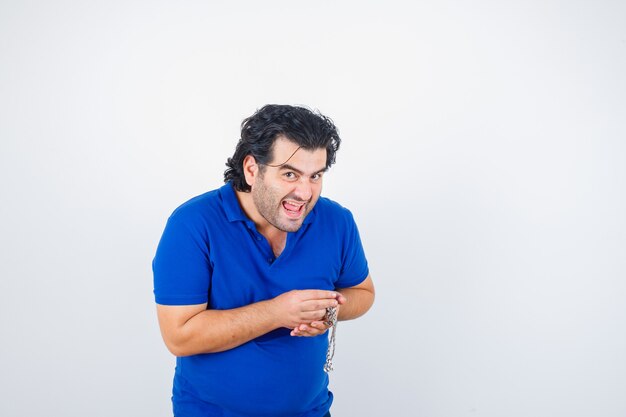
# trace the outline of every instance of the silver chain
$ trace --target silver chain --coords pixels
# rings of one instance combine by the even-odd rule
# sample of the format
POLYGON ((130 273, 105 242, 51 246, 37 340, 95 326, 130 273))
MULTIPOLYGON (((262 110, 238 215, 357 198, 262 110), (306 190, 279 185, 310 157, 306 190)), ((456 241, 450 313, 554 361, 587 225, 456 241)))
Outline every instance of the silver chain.
POLYGON ((324 367, 324 371, 328 373, 334 369, 332 361, 335 351, 335 340, 337 321, 337 307, 330 307, 326 309, 326 314, 325 321, 327 326, 332 326, 330 333, 329 342, 327 351, 326 356, 326 361, 324 367))

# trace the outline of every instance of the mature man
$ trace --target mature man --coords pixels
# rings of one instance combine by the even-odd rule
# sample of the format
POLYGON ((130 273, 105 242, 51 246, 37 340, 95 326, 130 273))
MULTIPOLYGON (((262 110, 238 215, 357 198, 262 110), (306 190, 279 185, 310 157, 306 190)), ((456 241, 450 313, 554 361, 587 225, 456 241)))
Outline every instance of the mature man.
POLYGON ((339 320, 349 320, 363 315, 374 302, 374 289, 357 229, 350 212, 333 201, 320 196, 324 174, 334 162, 340 139, 334 124, 326 117, 302 107, 267 105, 242 122, 241 137, 233 157, 228 159, 224 186, 192 199, 176 209, 169 219, 153 262, 155 296, 160 327, 166 346, 177 358, 172 400, 175 415, 179 417, 219 416, 224 417, 328 417, 333 395, 328 389, 328 377, 324 370, 328 341, 325 334, 329 327, 327 308, 336 308, 339 320))

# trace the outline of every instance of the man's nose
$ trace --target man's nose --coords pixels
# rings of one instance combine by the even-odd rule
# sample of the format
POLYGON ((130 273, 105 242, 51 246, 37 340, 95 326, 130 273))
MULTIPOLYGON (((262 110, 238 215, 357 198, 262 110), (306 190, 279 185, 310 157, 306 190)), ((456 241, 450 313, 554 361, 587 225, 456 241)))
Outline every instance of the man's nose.
POLYGON ((302 178, 297 182, 295 193, 297 198, 301 200, 308 201, 312 196, 312 187, 308 178, 302 178))

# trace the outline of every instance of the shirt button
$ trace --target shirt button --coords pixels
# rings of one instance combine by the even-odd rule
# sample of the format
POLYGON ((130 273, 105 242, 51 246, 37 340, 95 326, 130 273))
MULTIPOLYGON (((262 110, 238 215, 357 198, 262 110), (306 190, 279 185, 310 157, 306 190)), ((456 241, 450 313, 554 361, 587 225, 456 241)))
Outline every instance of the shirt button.
POLYGON ((271 263, 272 263, 273 259, 272 258, 268 258, 268 262, 271 263))
POLYGON ((260 238, 262 237, 258 236, 255 238, 259 241, 262 239, 260 238))

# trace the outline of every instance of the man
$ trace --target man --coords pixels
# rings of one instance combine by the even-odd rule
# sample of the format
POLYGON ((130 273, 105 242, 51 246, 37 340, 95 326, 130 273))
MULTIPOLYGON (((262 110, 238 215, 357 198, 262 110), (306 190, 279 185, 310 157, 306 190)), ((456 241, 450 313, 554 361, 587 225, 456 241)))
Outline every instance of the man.
POLYGON ((172 401, 176 417, 218 416, 223 417, 328 417, 332 398, 324 368, 328 343, 326 332, 330 326, 326 308, 336 307, 339 320, 349 320, 363 315, 374 302, 374 289, 356 225, 349 211, 328 199, 320 197, 324 173, 334 162, 341 140, 331 119, 301 107, 268 104, 242 123, 241 138, 232 158, 228 159, 224 186, 194 198, 176 209, 169 219, 153 262, 155 296, 160 327, 165 344, 177 358, 172 401))

